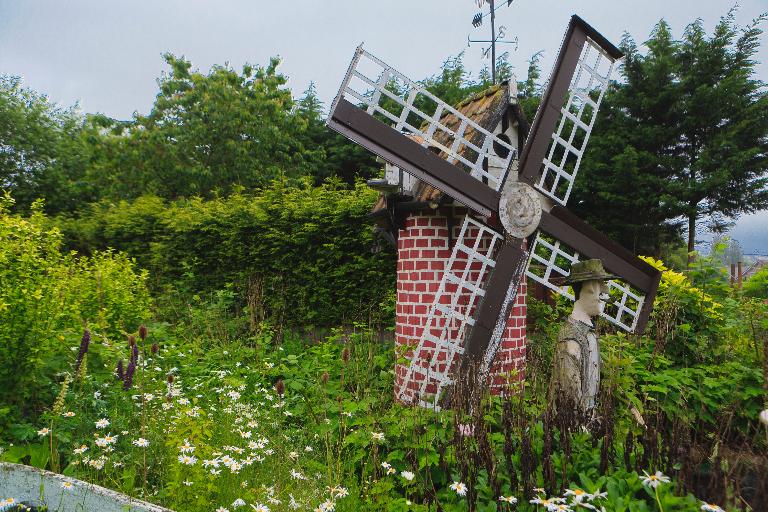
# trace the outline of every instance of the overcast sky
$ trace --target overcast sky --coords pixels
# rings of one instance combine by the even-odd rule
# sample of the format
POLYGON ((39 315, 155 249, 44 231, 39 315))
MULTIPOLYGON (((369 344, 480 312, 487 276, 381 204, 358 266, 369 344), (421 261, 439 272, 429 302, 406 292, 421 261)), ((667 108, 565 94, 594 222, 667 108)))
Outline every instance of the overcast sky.
MULTIPOLYGON (((466 65, 476 75, 483 65, 480 44, 467 49, 467 37, 487 39, 489 25, 474 30, 470 19, 479 10, 474 0, 297 0, 277 1, 249 0, 124 0, 0 0, 0 74, 21 75, 26 85, 65 106, 78 102, 84 112, 99 112, 121 119, 149 111, 157 90, 156 79, 165 69, 161 56, 164 51, 186 56, 199 69, 206 72, 212 65, 228 62, 237 69, 244 63, 263 64, 277 54, 284 60, 280 70, 290 78, 289 83, 296 97, 314 80, 322 100, 328 103, 335 94, 355 47, 363 41, 366 48, 410 77, 418 79, 437 73, 443 60, 466 49, 466 65)), ((531 54, 544 50, 543 69, 547 76, 571 13, 577 13, 616 44, 626 30, 639 44, 647 38, 654 24, 664 17, 678 37, 686 25, 699 16, 709 31, 735 2, 731 0, 611 0, 514 0, 511 6, 499 8, 497 23, 506 27, 509 38, 519 38, 519 48, 509 56, 519 75, 524 75, 531 54)), ((743 26, 768 8, 768 0, 742 0, 735 20, 743 26)), ((759 77, 768 83, 768 63, 759 64, 759 77)), ((768 36, 763 36, 762 55, 768 55, 768 36)))

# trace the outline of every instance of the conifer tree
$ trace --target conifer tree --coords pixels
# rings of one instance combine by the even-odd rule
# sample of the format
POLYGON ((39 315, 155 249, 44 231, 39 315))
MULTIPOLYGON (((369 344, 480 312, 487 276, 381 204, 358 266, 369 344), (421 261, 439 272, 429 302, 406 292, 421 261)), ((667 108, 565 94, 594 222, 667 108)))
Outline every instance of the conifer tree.
POLYGON ((606 96, 584 161, 571 205, 576 213, 637 252, 658 254, 663 244, 687 232, 688 251, 694 251, 696 231, 702 222, 718 227, 722 220, 768 207, 768 99, 764 84, 754 76, 763 15, 743 29, 736 26, 732 9, 716 26, 711 36, 707 36, 700 19, 686 27, 682 40, 675 40, 667 23, 662 20, 657 24, 646 44, 649 50, 643 55, 630 36, 625 36, 622 45, 625 52, 624 81, 614 86, 606 96))

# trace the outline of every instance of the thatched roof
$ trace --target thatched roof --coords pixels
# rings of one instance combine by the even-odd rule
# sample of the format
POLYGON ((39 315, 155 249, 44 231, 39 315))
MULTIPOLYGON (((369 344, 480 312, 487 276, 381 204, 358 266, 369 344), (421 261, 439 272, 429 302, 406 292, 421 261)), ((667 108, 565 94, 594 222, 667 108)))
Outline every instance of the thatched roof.
MULTIPOLYGON (((528 125, 517 104, 510 104, 510 95, 508 83, 504 83, 490 87, 464 100, 455 106, 458 111, 488 131, 493 131, 501 121, 503 116, 510 112, 519 125, 521 141, 527 133, 528 125)), ((419 182, 415 188, 413 200, 423 202, 440 202, 444 200, 444 194, 440 191, 427 183, 419 182)), ((441 119, 441 124, 454 131, 458 129, 461 121, 457 116, 451 113, 445 113, 441 119)), ((476 145, 480 145, 482 135, 470 126, 465 130, 465 137, 476 145)), ((382 193, 373 209, 374 212, 384 208, 386 199, 382 193)), ((448 138, 447 134, 438 131, 435 138, 440 142, 445 142, 440 138, 448 138)), ((445 153, 441 151, 440 156, 446 158, 445 153)), ((463 152, 468 149, 464 147, 459 151, 463 152)))

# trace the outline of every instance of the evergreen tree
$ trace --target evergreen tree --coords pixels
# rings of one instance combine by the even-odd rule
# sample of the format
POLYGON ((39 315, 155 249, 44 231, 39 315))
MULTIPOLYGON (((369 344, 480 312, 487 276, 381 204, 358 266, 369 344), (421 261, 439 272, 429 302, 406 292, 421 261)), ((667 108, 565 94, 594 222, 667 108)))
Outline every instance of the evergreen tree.
POLYGON ((761 16, 742 31, 735 25, 732 11, 720 20, 712 36, 707 36, 699 19, 688 26, 682 40, 674 40, 667 22, 659 21, 646 44, 649 50, 643 56, 630 36, 625 36, 622 46, 626 54, 623 83, 615 84, 605 97, 570 205, 578 215, 637 252, 658 254, 664 244, 682 234, 687 226, 689 252, 694 250, 696 230, 700 222, 719 222, 724 216, 731 217, 765 208, 768 204, 768 98, 763 84, 755 78, 755 55, 759 48, 761 16))
POLYGON ((324 107, 317 95, 316 87, 312 81, 297 103, 297 114, 307 122, 305 147, 313 148, 316 152, 314 159, 309 164, 308 171, 318 185, 333 176, 352 186, 357 178, 367 179, 376 177, 380 172, 380 167, 371 153, 328 128, 325 122, 324 107))

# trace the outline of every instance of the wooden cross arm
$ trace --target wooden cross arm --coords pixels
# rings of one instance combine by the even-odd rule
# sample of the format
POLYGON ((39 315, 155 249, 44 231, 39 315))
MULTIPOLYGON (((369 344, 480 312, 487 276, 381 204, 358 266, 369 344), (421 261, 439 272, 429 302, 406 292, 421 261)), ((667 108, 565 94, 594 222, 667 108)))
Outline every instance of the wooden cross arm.
POLYGON ((499 193, 446 160, 342 98, 337 104, 328 122, 329 127, 389 162, 419 179, 433 186, 483 216, 490 216, 492 212, 498 211, 499 193))
POLYGON ((644 293, 645 299, 634 331, 639 334, 643 332, 648 320, 659 285, 661 274, 657 269, 642 260, 626 249, 580 219, 563 207, 555 205, 549 213, 543 210, 539 228, 567 245, 586 258, 601 259, 605 269, 644 293))

